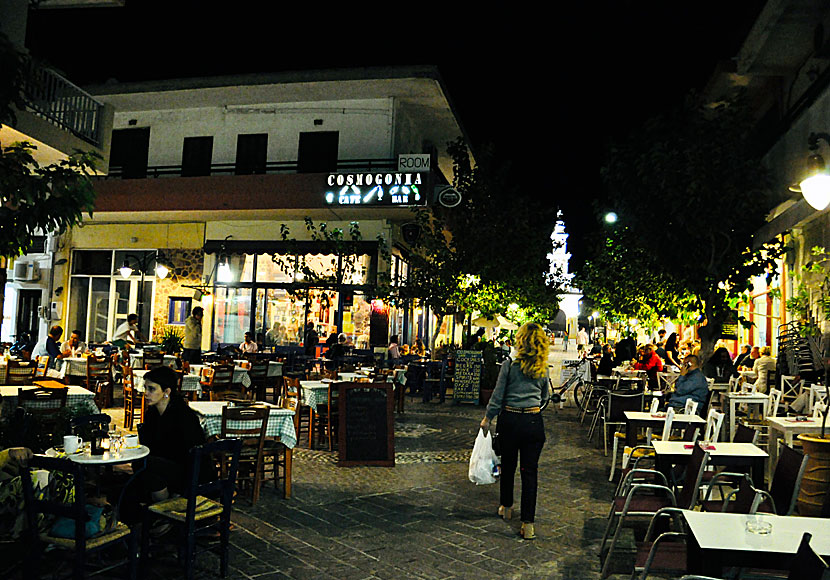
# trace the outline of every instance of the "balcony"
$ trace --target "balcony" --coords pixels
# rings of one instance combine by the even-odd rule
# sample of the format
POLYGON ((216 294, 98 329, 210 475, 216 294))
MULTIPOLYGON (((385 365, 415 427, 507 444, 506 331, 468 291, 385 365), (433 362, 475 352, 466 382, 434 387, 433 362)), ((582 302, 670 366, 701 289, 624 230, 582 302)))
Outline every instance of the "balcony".
MULTIPOLYGON (((108 179, 124 179, 209 176, 229 175, 294 174, 298 173, 298 161, 268 161, 257 169, 241 168, 235 163, 214 163, 200 171, 194 171, 180 165, 159 165, 143 167, 133 167, 127 170, 123 167, 114 165, 110 166, 108 174, 103 178, 108 179)), ((331 173, 361 171, 371 172, 380 171, 395 171, 397 164, 397 159, 354 159, 350 160, 338 160, 336 169, 331 173)))
POLYGON ((105 105, 97 100, 52 70, 42 67, 29 60, 24 76, 23 98, 29 112, 53 125, 70 133, 89 144, 100 149, 104 148, 103 131, 105 105))

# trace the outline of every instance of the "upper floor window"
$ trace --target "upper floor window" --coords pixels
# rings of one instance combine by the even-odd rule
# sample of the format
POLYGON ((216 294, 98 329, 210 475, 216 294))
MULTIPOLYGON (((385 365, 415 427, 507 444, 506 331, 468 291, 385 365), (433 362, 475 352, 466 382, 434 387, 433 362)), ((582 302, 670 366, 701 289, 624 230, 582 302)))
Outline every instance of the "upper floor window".
POLYGON ((115 129, 112 134, 109 165, 111 169, 121 168, 121 178, 146 178, 148 162, 150 128, 115 129))
POLYGON ((298 173, 324 173, 336 171, 338 158, 339 132, 335 131, 320 131, 318 132, 302 132, 299 137, 298 158, 298 173))
POLYGON ((210 175, 211 171, 213 136, 202 136, 200 137, 188 137, 184 138, 182 154, 182 163, 181 176, 203 176, 210 175))
POLYGON ((257 174, 261 174, 265 173, 266 169, 268 134, 240 134, 237 138, 236 162, 235 173, 238 175, 257 174))

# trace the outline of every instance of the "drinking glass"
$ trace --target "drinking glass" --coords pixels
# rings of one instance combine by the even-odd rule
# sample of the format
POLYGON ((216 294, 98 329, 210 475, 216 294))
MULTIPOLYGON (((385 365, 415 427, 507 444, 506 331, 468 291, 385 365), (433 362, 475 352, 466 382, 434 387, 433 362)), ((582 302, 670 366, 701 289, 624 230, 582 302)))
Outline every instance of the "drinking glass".
POLYGON ((767 514, 758 513, 754 514, 747 515, 746 527, 747 531, 754 534, 763 535, 771 534, 772 528, 772 523, 767 515, 767 514))

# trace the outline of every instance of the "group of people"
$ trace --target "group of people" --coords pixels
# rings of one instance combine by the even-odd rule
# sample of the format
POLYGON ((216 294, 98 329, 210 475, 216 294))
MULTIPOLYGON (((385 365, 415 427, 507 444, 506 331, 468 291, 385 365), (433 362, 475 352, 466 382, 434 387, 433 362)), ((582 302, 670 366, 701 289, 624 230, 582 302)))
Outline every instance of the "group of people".
POLYGON ((409 344, 399 344, 399 335, 395 334, 390 337, 390 341, 387 349, 388 359, 393 366, 407 361, 425 357, 427 353, 425 346, 421 338, 417 338, 411 347, 409 344))

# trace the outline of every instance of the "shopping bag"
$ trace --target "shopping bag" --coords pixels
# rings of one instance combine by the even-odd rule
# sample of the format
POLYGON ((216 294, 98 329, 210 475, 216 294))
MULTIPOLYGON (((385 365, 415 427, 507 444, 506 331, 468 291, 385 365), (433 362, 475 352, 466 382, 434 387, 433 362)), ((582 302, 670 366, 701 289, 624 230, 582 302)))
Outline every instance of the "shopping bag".
POLYGON ((478 485, 491 484, 496 482, 496 478, 493 473, 494 467, 499 461, 493 450, 489 430, 479 429, 470 460, 468 476, 470 480, 478 485))

